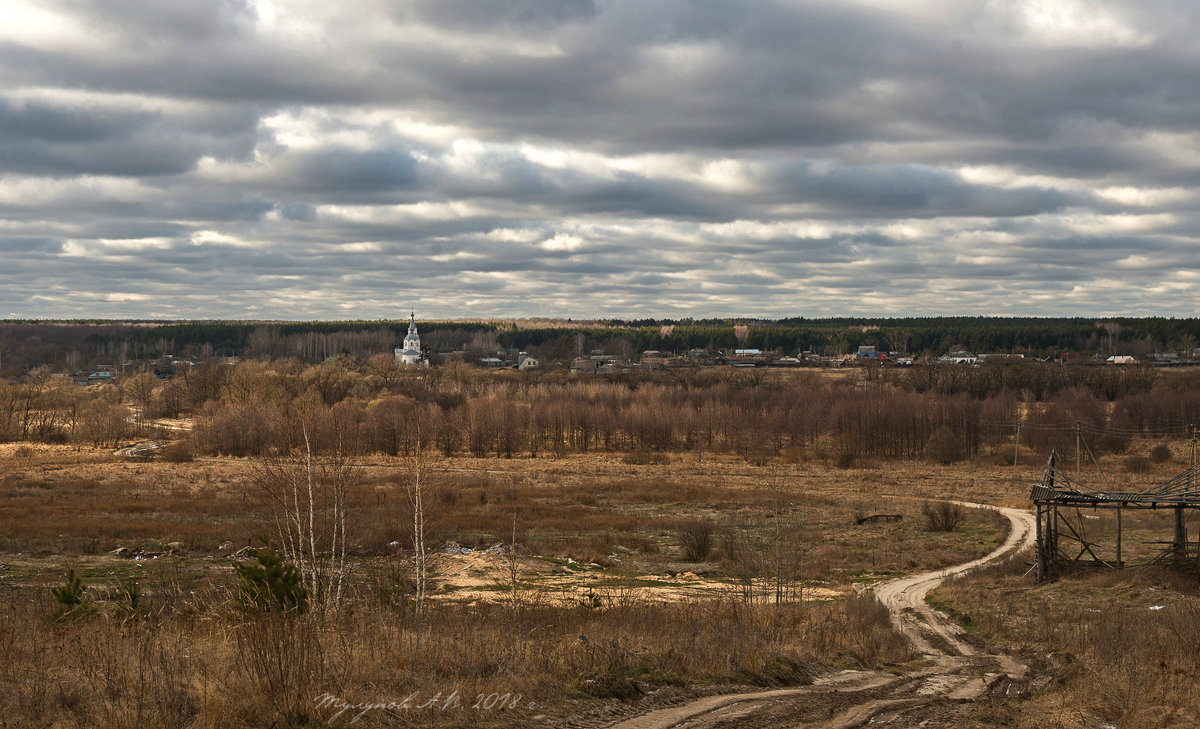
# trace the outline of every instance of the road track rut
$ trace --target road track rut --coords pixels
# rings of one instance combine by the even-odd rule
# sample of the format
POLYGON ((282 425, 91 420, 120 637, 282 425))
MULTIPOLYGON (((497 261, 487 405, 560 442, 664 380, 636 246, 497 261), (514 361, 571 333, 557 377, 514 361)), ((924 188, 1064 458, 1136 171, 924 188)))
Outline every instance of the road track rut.
POLYGON ((660 709, 608 724, 609 729, 705 729, 753 727, 799 727, 827 729, 846 729, 870 724, 917 725, 921 714, 949 702, 973 700, 998 689, 1003 693, 1027 680, 1028 668, 1012 656, 982 651, 967 641, 960 627, 925 603, 926 594, 947 579, 996 561, 1034 544, 1034 516, 1023 510, 965 502, 953 502, 971 508, 994 509, 1009 520, 1011 527, 1004 543, 984 557, 947 568, 882 582, 870 588, 888 609, 894 624, 911 642, 913 649, 927 660, 922 668, 900 675, 879 671, 842 671, 823 676, 806 686, 704 697, 684 704, 660 709), (821 720, 806 720, 798 717, 811 715, 817 704, 828 714, 821 720))

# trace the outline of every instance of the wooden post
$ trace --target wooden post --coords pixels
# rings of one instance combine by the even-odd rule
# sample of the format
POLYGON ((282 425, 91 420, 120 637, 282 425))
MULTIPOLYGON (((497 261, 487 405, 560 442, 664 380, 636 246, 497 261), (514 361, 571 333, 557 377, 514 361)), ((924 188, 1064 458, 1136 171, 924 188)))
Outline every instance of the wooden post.
POLYGON ((1183 508, 1176 505, 1174 508, 1174 537, 1172 546, 1176 563, 1182 563, 1186 557, 1186 531, 1183 508))
MULTIPOLYGON (((1054 555, 1052 541, 1053 525, 1051 521, 1053 507, 1048 503, 1036 503, 1036 563, 1038 579, 1043 580, 1049 577, 1054 555)), ((1055 490, 1055 472, 1057 457, 1052 451, 1044 477, 1046 486, 1052 495, 1055 490)))
MULTIPOLYGON (((1197 425, 1191 425, 1191 469, 1195 469, 1197 462, 1197 425)), ((1195 491, 1195 474, 1194 471, 1189 475, 1189 491, 1195 491)))
MULTIPOLYGON (((1014 441, 1014 454, 1013 469, 1015 474, 1018 464, 1019 444, 1021 421, 1019 416, 1016 422, 1016 435, 1014 441)), ((1195 449, 1193 445, 1193 454, 1195 449)))
POLYGON ((1039 582, 1043 581, 1046 577, 1047 566, 1046 561, 1044 537, 1043 520, 1044 507, 1039 502, 1036 506, 1036 577, 1039 582))
POLYGON ((1123 568, 1122 559, 1122 506, 1118 502, 1117 509, 1117 523, 1116 546, 1116 565, 1118 569, 1123 568))
POLYGON ((1050 526, 1049 531, 1049 557, 1052 562, 1057 560, 1058 554, 1058 508, 1056 504, 1051 507, 1051 515, 1048 521, 1050 526))

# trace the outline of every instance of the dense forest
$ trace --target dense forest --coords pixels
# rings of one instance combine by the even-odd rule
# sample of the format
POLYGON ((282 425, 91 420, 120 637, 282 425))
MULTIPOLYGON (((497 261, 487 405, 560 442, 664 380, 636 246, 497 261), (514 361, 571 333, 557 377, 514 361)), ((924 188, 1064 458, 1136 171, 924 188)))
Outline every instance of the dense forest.
MULTIPOLYGON (((557 321, 419 321, 422 342, 433 357, 456 351, 478 354, 520 349, 550 363, 599 349, 629 358, 647 350, 683 353, 692 349, 723 350, 753 348, 790 355, 805 351, 834 355, 855 351, 861 345, 873 345, 881 351, 939 355, 957 347, 978 353, 1007 352, 1043 357, 1068 352, 1144 355, 1155 352, 1191 352, 1200 341, 1200 318, 1130 318, 1105 319, 1059 318, 940 317, 876 319, 863 318, 755 320, 744 319, 557 321)), ((56 371, 148 360, 165 354, 194 358, 217 356, 264 357, 296 357, 306 362, 318 362, 343 352, 361 358, 388 351, 403 339, 407 321, 274 322, 228 321, 157 322, 153 321, 9 321, 0 324, 0 376, 17 376, 43 364, 56 371)))

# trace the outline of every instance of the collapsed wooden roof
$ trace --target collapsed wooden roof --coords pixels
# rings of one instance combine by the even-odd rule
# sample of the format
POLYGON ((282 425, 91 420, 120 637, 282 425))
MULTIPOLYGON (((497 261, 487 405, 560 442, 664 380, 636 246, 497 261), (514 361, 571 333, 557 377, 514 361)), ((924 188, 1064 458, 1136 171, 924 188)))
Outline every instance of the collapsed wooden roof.
POLYGON ((1058 464, 1057 454, 1052 453, 1039 481, 1033 486, 1030 497, 1035 503, 1094 507, 1164 508, 1175 507, 1200 508, 1200 465, 1195 465, 1160 483, 1138 491, 1107 488, 1099 489, 1084 484, 1067 474, 1058 464))

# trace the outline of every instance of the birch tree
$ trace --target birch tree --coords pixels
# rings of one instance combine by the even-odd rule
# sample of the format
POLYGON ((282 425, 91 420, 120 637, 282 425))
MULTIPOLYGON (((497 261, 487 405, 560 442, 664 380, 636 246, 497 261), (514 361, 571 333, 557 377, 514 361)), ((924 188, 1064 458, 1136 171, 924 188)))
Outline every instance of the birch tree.
POLYGON ((415 593, 414 598, 415 611, 419 622, 424 618, 426 603, 427 569, 427 556, 424 531, 425 521, 423 502, 423 485, 422 480, 424 475, 422 429, 423 405, 418 405, 414 410, 416 440, 414 454, 411 460, 411 485, 409 496, 413 517, 413 560, 415 593))
POLYGON ((293 413, 298 436, 296 446, 285 453, 265 458, 255 469, 254 481, 266 496, 276 537, 286 558, 296 566, 309 593, 313 614, 319 617, 336 611, 340 605, 347 577, 348 525, 348 492, 361 476, 353 459, 347 424, 335 411, 310 400, 293 413))

